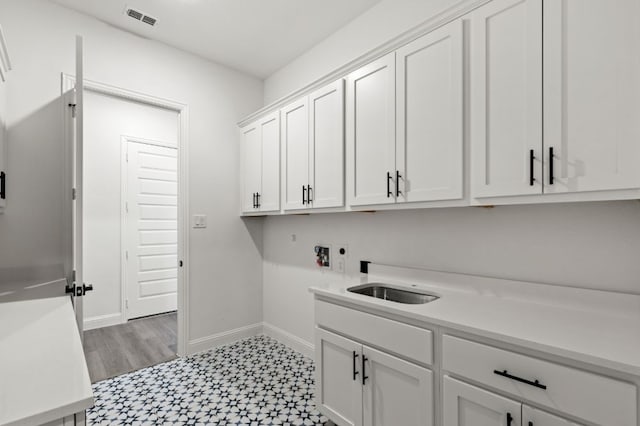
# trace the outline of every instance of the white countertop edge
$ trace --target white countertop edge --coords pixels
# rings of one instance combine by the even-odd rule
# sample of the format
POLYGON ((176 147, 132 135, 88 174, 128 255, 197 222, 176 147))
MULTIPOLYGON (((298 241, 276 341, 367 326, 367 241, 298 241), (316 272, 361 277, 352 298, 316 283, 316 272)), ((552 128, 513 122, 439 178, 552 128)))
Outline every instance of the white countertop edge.
POLYGON ((322 298, 334 300, 371 309, 382 313, 386 313, 410 319, 428 325, 434 325, 487 338, 556 356, 570 359, 605 368, 619 372, 636 376, 640 376, 640 365, 629 364, 555 346, 529 340, 516 336, 493 332, 482 328, 472 327, 423 314, 418 314, 401 309, 392 305, 387 302, 375 299, 371 300, 361 299, 369 296, 348 295, 339 293, 335 290, 318 287, 310 287, 310 292, 322 298))
POLYGON ((94 405, 94 396, 90 396, 86 398, 64 406, 54 408, 44 412, 38 413, 28 417, 14 420, 10 420, 6 423, 3 423, 2 426, 38 426, 50 422, 62 419, 69 416, 76 414, 90 408, 94 405))

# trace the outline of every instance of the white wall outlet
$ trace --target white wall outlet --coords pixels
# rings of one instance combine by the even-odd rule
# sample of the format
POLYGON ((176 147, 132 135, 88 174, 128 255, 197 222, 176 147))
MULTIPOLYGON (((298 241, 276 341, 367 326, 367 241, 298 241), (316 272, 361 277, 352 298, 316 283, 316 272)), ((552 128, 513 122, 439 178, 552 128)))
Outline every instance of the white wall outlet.
POLYGON ((205 215, 193 215, 192 226, 192 227, 197 229, 206 228, 207 226, 207 216, 205 215))

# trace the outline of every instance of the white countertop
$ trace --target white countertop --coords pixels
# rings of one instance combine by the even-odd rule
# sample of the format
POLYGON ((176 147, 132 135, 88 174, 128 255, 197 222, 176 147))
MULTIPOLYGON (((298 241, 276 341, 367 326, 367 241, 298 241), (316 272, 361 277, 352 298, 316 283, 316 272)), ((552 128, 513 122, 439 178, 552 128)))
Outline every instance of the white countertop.
POLYGON ((66 296, 47 298, 0 303, 0 425, 37 425, 62 418, 84 410, 93 405, 93 394, 82 346, 70 298, 66 296))
POLYGON ((359 282, 345 283, 330 283, 309 289, 318 297, 327 298, 428 324, 441 326, 592 364, 640 377, 640 296, 488 278, 439 272, 370 265, 370 274, 359 282), (409 305, 382 300, 346 291, 349 287, 367 282, 381 282, 424 289, 441 297, 436 301, 420 305, 409 305))

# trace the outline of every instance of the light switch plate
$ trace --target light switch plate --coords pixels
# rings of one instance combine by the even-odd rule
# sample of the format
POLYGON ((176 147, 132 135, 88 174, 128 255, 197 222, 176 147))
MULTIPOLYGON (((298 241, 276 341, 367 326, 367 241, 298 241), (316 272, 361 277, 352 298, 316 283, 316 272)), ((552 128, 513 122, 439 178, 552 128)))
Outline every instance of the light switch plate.
POLYGON ((206 228, 207 226, 207 216, 205 215, 193 215, 192 227, 197 229, 206 228))

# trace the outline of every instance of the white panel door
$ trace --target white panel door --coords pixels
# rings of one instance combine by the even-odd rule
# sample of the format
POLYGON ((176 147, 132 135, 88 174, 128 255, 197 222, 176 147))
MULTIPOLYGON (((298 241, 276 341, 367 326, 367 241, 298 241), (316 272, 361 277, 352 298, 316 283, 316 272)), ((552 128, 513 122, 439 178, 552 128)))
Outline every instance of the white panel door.
POLYGON ((521 426, 521 403, 505 398, 493 393, 445 376, 444 380, 443 403, 443 424, 447 426, 521 426))
POLYGON ((281 110, 283 138, 283 165, 284 171, 283 178, 284 182, 283 201, 285 210, 303 209, 308 207, 308 197, 307 193, 310 185, 309 180, 309 123, 308 98, 304 97, 281 110))
POLYGON ((432 426, 434 422, 434 404, 432 371, 371 348, 364 346, 362 354, 365 358, 362 374, 365 374, 365 384, 363 390, 363 409, 364 425, 369 426, 398 425, 407 426, 432 426))
POLYGON ((262 119, 259 124, 262 150, 261 155, 261 188, 259 191, 258 202, 259 210, 265 212, 278 211, 280 208, 280 116, 278 111, 262 119))
MULTIPOLYGON (((72 244, 71 249, 72 271, 67 271, 67 281, 74 284, 78 287, 84 287, 83 260, 83 200, 84 136, 84 55, 83 40, 82 36, 76 36, 76 53, 75 100, 74 114, 75 118, 75 125, 71 156, 73 193, 72 200, 72 244)), ((84 323, 83 298, 77 297, 77 293, 72 293, 73 304, 81 339, 83 338, 84 323)))
POLYGON ((544 7, 545 30, 544 39, 545 153, 547 158, 544 191, 550 193, 640 188, 640 67, 640 3, 636 0, 545 0, 544 7))
POLYGON ((125 223, 123 237, 125 248, 125 280, 127 299, 127 319, 177 310, 177 149, 133 142, 127 142, 126 165, 125 202, 124 211, 125 223))
POLYGON ((542 0, 494 0, 471 13, 471 136, 472 196, 479 197, 539 194, 542 190, 542 0))
POLYGON ((347 169, 348 173, 347 192, 350 205, 364 205, 387 204, 395 202, 394 190, 395 166, 395 53, 391 53, 348 75, 347 83, 347 169))
POLYGON ((309 97, 310 119, 310 143, 311 155, 310 168, 311 192, 308 196, 314 208, 321 208, 340 207, 344 205, 344 82, 342 79, 313 93, 309 97))
POLYGON ((256 122, 241 129, 241 148, 242 162, 241 166, 243 179, 242 180, 242 212, 252 212, 257 210, 256 195, 261 191, 262 159, 261 131, 256 122))
POLYGON ((432 32, 396 51, 397 71, 397 120, 396 163, 399 174, 397 183, 399 187, 398 201, 428 201, 461 199, 463 195, 463 122, 463 21, 455 21, 432 32))
POLYGON ((525 426, 582 426, 577 423, 572 422, 545 412, 528 406, 523 404, 522 407, 522 425, 525 426))
POLYGON ((362 425, 362 389, 361 356, 362 345, 316 327, 315 333, 316 387, 316 403, 320 411, 342 426, 357 426, 362 425))

